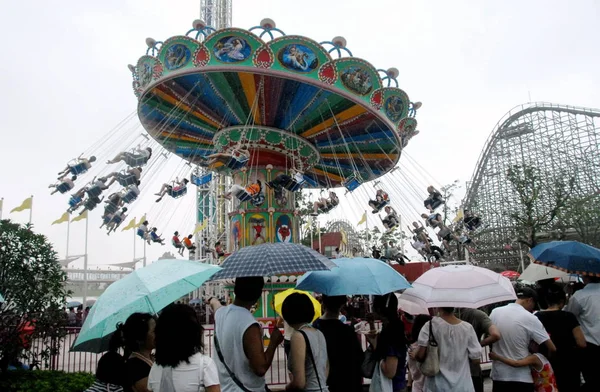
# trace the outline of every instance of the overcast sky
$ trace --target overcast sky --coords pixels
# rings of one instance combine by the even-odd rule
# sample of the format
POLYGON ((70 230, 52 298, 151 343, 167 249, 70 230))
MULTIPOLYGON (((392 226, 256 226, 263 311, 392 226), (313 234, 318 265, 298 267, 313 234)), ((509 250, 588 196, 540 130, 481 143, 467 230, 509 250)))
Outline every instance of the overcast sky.
MULTIPOLYGON (((512 107, 533 100, 600 108, 600 52, 597 47, 600 34, 600 2, 591 0, 572 1, 415 1, 233 0, 233 26, 247 28, 257 25, 263 17, 271 17, 286 34, 306 35, 320 42, 342 34, 355 56, 366 59, 379 68, 398 67, 400 74, 397 80, 412 100, 424 102, 418 117, 420 134, 412 140, 406 151, 440 184, 469 180, 484 144, 497 121, 512 107)), ((135 110, 137 101, 132 92, 131 75, 126 64, 133 63, 146 51, 145 38, 152 37, 158 40, 185 33, 199 14, 199 0, 11 1, 3 0, 0 14, 3 58, 0 64, 0 83, 3 93, 0 99, 0 197, 4 197, 3 217, 26 223, 28 212, 7 214, 30 194, 35 195, 33 217, 36 229, 48 235, 62 256, 66 246, 66 225, 49 225, 65 211, 66 195, 50 195, 47 187, 67 161, 83 152, 135 110)), ((132 232, 107 237, 100 229, 100 210, 91 214, 89 252, 91 265, 129 261, 132 257, 132 232)), ((71 254, 83 252, 83 222, 72 224, 71 254)), ((176 212, 193 207, 193 197, 166 206, 176 212)), ((134 214, 139 216, 154 203, 149 195, 137 205, 134 214)), ((149 250, 149 257, 154 258, 172 248, 153 245, 149 250)), ((155 179, 157 187, 170 176, 163 173, 155 179)), ((173 222, 185 222, 187 218, 179 212, 173 222)), ((172 222, 164 231, 175 229, 172 222)))

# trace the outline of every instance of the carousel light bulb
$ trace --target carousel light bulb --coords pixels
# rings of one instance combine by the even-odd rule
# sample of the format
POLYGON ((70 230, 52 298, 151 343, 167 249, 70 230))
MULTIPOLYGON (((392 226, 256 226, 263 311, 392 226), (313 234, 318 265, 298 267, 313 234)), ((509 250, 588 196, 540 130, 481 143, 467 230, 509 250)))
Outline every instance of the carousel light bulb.
POLYGON ((332 43, 337 46, 341 48, 345 48, 347 44, 347 42, 345 38, 341 36, 337 36, 332 39, 332 43))
POLYGON ((200 30, 204 29, 207 25, 206 24, 203 20, 199 19, 197 19, 193 21, 192 26, 195 30, 200 30))
POLYGON ((153 48, 156 44, 156 40, 150 37, 147 37, 145 41, 147 45, 149 48, 153 48))
POLYGON ((269 18, 265 18, 261 20, 260 25, 262 28, 267 29, 272 29, 276 27, 276 25, 275 21, 269 18))
POLYGON ((135 66, 131 65, 133 64, 128 64, 128 68, 131 72, 135 72, 135 66))
POLYGON ((395 79, 399 76, 399 71, 397 68, 393 67, 391 68, 389 68, 386 72, 387 74, 390 78, 395 79))
POLYGON ((413 102, 413 107, 415 110, 419 110, 417 109, 421 108, 422 104, 423 103, 419 101, 414 103, 413 102))

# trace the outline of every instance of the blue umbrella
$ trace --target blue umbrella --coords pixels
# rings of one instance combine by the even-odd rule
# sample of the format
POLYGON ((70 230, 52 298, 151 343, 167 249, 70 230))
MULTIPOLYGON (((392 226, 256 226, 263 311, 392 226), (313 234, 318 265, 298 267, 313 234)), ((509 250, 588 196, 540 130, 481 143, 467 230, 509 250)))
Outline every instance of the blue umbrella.
POLYGON ((596 276, 600 276, 600 249, 575 241, 554 241, 552 242, 544 243, 537 246, 530 250, 529 257, 536 263, 544 265, 567 272, 583 275, 596 276))
POLYGON ((214 274, 219 271, 220 267, 187 260, 160 260, 148 266, 135 271, 110 285, 98 299, 91 309, 71 350, 97 353, 106 351, 111 334, 116 330, 117 323, 124 322, 132 314, 138 312, 155 314, 176 300, 198 288, 214 274))
POLYGON ((261 245, 249 246, 241 249, 225 259, 222 265, 223 270, 214 275, 212 280, 242 277, 250 277, 254 276, 267 277, 282 274, 302 273, 307 271, 328 270, 337 266, 327 258, 310 248, 300 244, 288 243, 266 243, 261 245))
POLYGON ((299 279, 296 288, 300 290, 311 291, 333 296, 340 295, 383 295, 392 292, 412 287, 405 278, 390 266, 380 260, 369 258, 341 258, 333 261, 340 268, 335 268, 329 271, 315 271, 307 273, 299 279))

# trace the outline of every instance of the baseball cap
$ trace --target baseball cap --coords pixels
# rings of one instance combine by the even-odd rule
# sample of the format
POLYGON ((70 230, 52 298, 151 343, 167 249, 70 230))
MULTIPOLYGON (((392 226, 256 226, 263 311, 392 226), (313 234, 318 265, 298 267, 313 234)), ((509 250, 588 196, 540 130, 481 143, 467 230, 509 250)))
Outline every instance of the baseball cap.
POLYGON ((516 292, 517 298, 522 299, 527 299, 532 298, 536 303, 538 299, 538 295, 537 293, 534 289, 527 287, 521 287, 516 290, 516 292))

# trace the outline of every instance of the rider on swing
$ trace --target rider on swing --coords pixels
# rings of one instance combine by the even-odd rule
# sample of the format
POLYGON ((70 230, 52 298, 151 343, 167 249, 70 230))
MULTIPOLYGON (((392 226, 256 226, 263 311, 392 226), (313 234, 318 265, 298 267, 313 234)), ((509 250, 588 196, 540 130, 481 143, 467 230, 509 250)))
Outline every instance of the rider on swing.
POLYGON ((149 232, 147 236, 147 240, 148 244, 151 244, 152 242, 156 243, 160 243, 161 245, 165 245, 164 243, 164 239, 160 237, 161 236, 157 234, 157 228, 155 227, 153 227, 149 232))
POLYGON ((92 167, 91 163, 96 161, 96 157, 92 156, 88 159, 84 158, 83 159, 81 155, 75 159, 75 163, 67 165, 65 169, 58 173, 59 176, 58 179, 61 179, 68 174, 77 175, 82 174, 88 171, 92 167))
POLYGON ((169 184, 163 184, 160 191, 154 195, 159 196, 159 197, 156 201, 157 203, 161 201, 165 194, 167 194, 172 197, 176 198, 182 195, 187 192, 187 185, 190 181, 184 178, 181 182, 177 177, 173 183, 173 185, 169 184))
POLYGON ((313 216, 318 216, 320 211, 324 213, 328 212, 334 208, 339 204, 339 199, 334 191, 329 191, 329 198, 321 198, 314 202, 313 207, 313 213, 310 214, 313 216))
POLYGON ((444 225, 442 217, 442 215, 434 212, 429 215, 425 214, 426 213, 421 214, 421 217, 425 219, 426 225, 426 226, 434 228, 440 227, 440 226, 444 225))
POLYGON ((444 204, 444 200, 442 198, 442 194, 432 186, 427 187, 428 195, 427 199, 424 200, 424 206, 431 212, 432 212, 437 208, 443 204, 444 204))
POLYGON ((106 177, 111 179, 107 186, 111 186, 116 180, 121 186, 126 187, 130 185, 135 184, 140 180, 142 169, 141 167, 134 167, 125 171, 119 172, 113 172, 106 177))
POLYGON ((241 202, 248 201, 255 198, 260 196, 262 188, 262 184, 260 180, 257 180, 256 183, 249 184, 245 188, 237 184, 233 184, 232 186, 226 194, 220 196, 226 199, 231 200, 232 195, 239 199, 241 202))
POLYGON ((65 175, 64 177, 60 178, 58 183, 53 184, 49 185, 49 188, 56 188, 51 192, 51 196, 57 192, 61 192, 59 193, 63 194, 74 188, 74 182, 77 178, 76 174, 70 178, 69 177, 65 175))
POLYGON ((218 153, 212 154, 206 157, 208 167, 214 167, 219 163, 233 170, 241 169, 248 161, 250 156, 249 152, 246 148, 242 147, 241 149, 234 150, 230 153, 218 153))
POLYGON ((107 164, 112 164, 116 163, 120 161, 124 161, 128 166, 132 167, 143 166, 148 162, 152 155, 152 149, 149 147, 142 149, 139 146, 132 152, 125 151, 118 154, 111 160, 107 161, 107 164))
POLYGON ((303 173, 293 170, 294 177, 284 173, 278 175, 271 181, 266 183, 268 187, 278 190, 284 188, 291 192, 295 192, 300 190, 305 181, 303 173))
POLYGON ((389 204, 389 198, 388 194, 384 190, 380 189, 376 191, 376 196, 375 200, 369 200, 369 201, 368 205, 373 209, 372 213, 377 213, 384 207, 388 204, 389 204))
POLYGON ((382 219, 382 222, 384 226, 387 230, 391 230, 395 228, 398 224, 399 223, 399 219, 397 214, 395 210, 391 207, 387 205, 384 209, 386 213, 386 217, 382 219))

